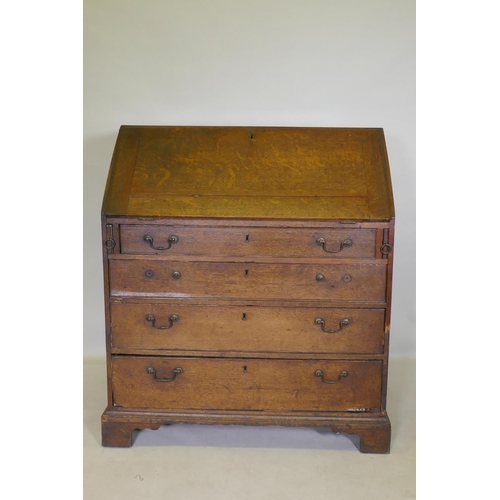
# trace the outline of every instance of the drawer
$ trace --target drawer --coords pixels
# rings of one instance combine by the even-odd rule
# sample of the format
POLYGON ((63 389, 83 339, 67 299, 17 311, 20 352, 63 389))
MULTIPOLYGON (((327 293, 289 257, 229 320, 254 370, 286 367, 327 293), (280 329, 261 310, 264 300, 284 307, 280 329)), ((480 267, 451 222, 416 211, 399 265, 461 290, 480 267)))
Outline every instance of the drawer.
POLYGON ((386 267, 382 262, 377 264, 344 264, 340 263, 304 264, 193 262, 188 261, 133 259, 109 259, 111 296, 149 296, 186 298, 198 297, 257 298, 348 300, 385 302, 386 267))
POLYGON ((334 229, 300 228, 190 227, 173 227, 157 225, 120 225, 121 252, 125 254, 151 254, 205 256, 261 256, 290 257, 322 257, 326 259, 347 258, 375 258, 375 248, 376 230, 366 229, 334 229))
POLYGON ((111 313, 111 342, 113 348, 212 351, 320 353, 356 353, 374 354, 383 352, 385 311, 380 309, 312 308, 297 307, 215 306, 177 304, 112 303, 110 307, 111 313))
POLYGON ((118 407, 176 410, 248 410, 303 411, 361 411, 368 409, 376 411, 380 408, 382 371, 382 361, 273 360, 249 359, 185 358, 114 356, 112 360, 112 380, 114 405, 118 407))

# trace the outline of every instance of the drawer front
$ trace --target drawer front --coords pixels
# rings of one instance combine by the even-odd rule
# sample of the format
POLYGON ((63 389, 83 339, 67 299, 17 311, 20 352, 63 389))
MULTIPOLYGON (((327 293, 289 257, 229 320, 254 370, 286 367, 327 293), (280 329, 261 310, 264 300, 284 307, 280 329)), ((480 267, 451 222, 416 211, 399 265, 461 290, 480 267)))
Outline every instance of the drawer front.
POLYGON ((192 297, 201 297, 311 299, 372 301, 385 302, 386 266, 382 264, 283 264, 196 262, 164 260, 111 259, 110 264, 110 287, 112 296, 149 296, 185 298, 192 297))
POLYGON ((206 227, 174 227, 154 225, 120 225, 121 252, 125 254, 148 254, 206 256, 259 256, 290 257, 322 257, 326 259, 349 258, 374 258, 376 230, 364 229, 270 228, 256 228, 234 227, 230 228, 206 227))
POLYGON ((213 351, 324 353, 362 353, 369 354, 382 353, 384 345, 384 323, 385 311, 380 309, 310 308, 297 308, 226 306, 208 306, 177 304, 135 304, 111 303, 111 340, 113 348, 213 351))
POLYGON ((198 358, 183 358, 116 356, 112 360, 112 377, 114 405, 118 407, 176 410, 230 410, 323 411, 354 411, 364 409, 380 410, 382 370, 382 361, 270 360, 198 358))

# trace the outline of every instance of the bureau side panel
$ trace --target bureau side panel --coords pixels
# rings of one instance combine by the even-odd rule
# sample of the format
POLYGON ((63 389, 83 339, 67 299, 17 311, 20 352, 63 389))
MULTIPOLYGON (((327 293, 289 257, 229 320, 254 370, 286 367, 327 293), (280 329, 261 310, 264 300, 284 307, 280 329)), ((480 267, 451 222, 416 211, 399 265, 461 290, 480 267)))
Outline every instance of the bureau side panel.
POLYGON ((390 333, 391 322, 392 300, 393 274, 394 251, 395 229, 395 221, 393 218, 389 228, 384 230, 384 243, 389 245, 390 252, 386 255, 387 265, 386 307, 385 322, 384 333, 385 331, 384 348, 384 352, 386 356, 383 366, 382 393, 382 408, 385 412, 386 405, 388 378, 388 365, 389 355, 390 333))
POLYGON ((107 377, 107 394, 108 408, 112 408, 112 387, 111 372, 112 368, 111 361, 111 317, 109 301, 110 292, 109 279, 109 260, 108 256, 110 252, 114 252, 114 248, 108 248, 113 245, 107 242, 111 240, 116 242, 115 238, 117 237, 118 225, 109 224, 105 216, 101 216, 102 243, 103 259, 104 306, 105 316, 105 335, 106 355, 107 377))
POLYGON ((126 214, 129 202, 129 198, 134 174, 138 149, 140 144, 141 128, 130 126, 122 126, 118 135, 109 172, 102 205, 102 215, 115 215, 126 214))

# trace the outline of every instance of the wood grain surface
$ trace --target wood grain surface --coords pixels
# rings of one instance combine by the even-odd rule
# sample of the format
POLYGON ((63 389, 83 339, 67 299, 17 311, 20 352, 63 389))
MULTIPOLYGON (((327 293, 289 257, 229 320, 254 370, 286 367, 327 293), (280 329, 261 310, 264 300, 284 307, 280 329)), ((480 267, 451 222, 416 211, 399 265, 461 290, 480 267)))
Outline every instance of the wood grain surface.
POLYGON ((104 446, 131 446, 133 429, 157 429, 161 424, 184 423, 327 426, 335 432, 355 433, 360 437, 360 452, 389 453, 392 429, 386 411, 395 217, 388 157, 382 128, 207 127, 122 126, 118 135, 103 200, 102 221, 108 387, 108 405, 102 417, 102 442, 104 446), (316 241, 324 237, 324 246, 316 241))
POLYGON ((111 304, 111 348, 145 349, 196 351, 222 352, 226 351, 243 352, 247 351, 279 353, 325 353, 378 354, 383 352, 384 342, 384 309, 309 308, 305 307, 292 308, 255 306, 199 306, 183 302, 169 304, 111 304), (336 333, 326 333, 315 321, 316 317, 325 320, 324 328, 328 330, 341 330, 336 333), (150 314, 155 316, 155 325, 146 319, 150 314), (348 325, 341 327, 340 321, 348 319, 348 325), (175 322, 168 319, 174 314, 178 318, 175 322), (158 327, 170 327, 165 330, 158 327))
POLYGON ((112 359, 112 370, 114 405, 118 407, 141 408, 248 410, 343 411, 367 408, 379 411, 382 373, 382 363, 378 361, 282 360, 187 358, 116 356, 112 359), (326 380, 337 381, 340 373, 346 371, 348 375, 335 384, 328 384, 314 374, 318 368, 324 372, 326 380), (171 379, 174 368, 181 368, 183 372, 170 382, 160 382, 154 379, 171 379), (156 376, 147 372, 148 367, 154 368, 156 376))
POLYGON ((112 296, 173 297, 180 298, 199 297, 264 298, 338 300, 360 300, 380 302, 385 301, 386 273, 386 266, 382 264, 344 264, 340 263, 308 264, 270 264, 250 263, 178 261, 173 260, 121 259, 110 261, 110 287, 112 296), (175 272, 181 273, 179 280, 173 277, 175 272), (318 281, 320 275, 325 277, 323 281, 318 281))
POLYGON ((272 228, 259 228, 243 227, 237 228, 215 227, 180 227, 133 225, 120 225, 121 252, 125 254, 141 254, 207 256, 235 256, 314 257, 329 259, 356 258, 373 258, 375 254, 375 242, 376 230, 360 229, 272 228), (325 249, 317 242, 318 238, 325 238, 325 249), (168 237, 177 236, 177 242, 169 244, 168 237), (154 239, 152 244, 144 240, 144 236, 150 236, 154 239), (350 240, 350 246, 342 245, 346 240, 350 240), (166 250, 158 250, 152 247, 161 247, 166 250))
POLYGON ((335 219, 350 218, 365 220, 389 220, 394 212, 387 183, 388 163, 381 150, 384 139, 382 129, 250 127, 122 127, 118 138, 103 207, 104 215, 254 218, 335 219))

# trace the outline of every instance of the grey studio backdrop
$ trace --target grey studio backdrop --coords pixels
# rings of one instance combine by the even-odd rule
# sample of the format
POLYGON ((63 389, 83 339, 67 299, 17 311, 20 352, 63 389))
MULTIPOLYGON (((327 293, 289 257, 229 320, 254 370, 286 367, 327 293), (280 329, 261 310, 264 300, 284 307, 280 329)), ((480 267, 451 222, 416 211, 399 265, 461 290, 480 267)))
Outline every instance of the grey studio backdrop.
POLYGON ((100 223, 101 202, 117 132, 121 124, 182 125, 237 125, 339 127, 384 127, 390 163, 396 209, 396 230, 391 338, 391 357, 415 356, 415 3, 407 0, 161 0, 85 0, 84 8, 84 356, 105 356, 104 311, 100 223))

